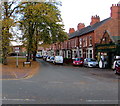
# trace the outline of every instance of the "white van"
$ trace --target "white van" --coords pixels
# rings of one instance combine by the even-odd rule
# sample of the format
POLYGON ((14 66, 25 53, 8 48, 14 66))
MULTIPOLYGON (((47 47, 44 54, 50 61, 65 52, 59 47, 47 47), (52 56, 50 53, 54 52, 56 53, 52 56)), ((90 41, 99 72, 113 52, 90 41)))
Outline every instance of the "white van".
POLYGON ((63 57, 61 56, 55 56, 53 63, 55 64, 59 63, 57 64, 63 64, 63 57))

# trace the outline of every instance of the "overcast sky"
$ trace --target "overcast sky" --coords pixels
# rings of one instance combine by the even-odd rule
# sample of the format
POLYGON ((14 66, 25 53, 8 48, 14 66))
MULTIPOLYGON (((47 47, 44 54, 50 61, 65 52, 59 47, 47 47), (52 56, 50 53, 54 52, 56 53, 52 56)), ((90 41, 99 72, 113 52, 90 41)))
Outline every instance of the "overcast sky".
MULTIPOLYGON (((66 26, 64 27, 66 32, 69 32, 69 28, 75 28, 76 31, 78 23, 84 23, 86 27, 87 26, 90 24, 91 20, 91 16, 99 15, 100 16, 100 20, 103 20, 109 17, 110 17, 110 8, 112 5, 113 4, 117 4, 120 0, 61 0, 62 2, 62 6, 60 8, 61 13, 64 25, 66 26)), ((14 43, 14 45, 17 45, 17 43, 14 43)))
POLYGON ((91 16, 99 15, 100 16, 100 20, 103 20, 109 17, 110 17, 110 8, 112 5, 113 4, 117 4, 120 0, 61 0, 62 2, 62 6, 60 8, 63 21, 63 22, 65 26, 65 31, 68 32, 69 30, 69 28, 75 28, 76 31, 77 27, 77 24, 80 23, 84 23, 86 27, 87 26, 89 25, 91 20, 91 16))

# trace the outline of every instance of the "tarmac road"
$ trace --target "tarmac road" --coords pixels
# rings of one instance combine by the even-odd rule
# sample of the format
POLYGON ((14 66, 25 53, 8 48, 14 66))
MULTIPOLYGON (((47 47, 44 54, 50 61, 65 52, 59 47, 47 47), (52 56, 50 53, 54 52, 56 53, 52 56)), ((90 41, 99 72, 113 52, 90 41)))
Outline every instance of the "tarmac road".
POLYGON ((40 68, 37 73, 33 77, 28 79, 12 80, 3 80, 2 83, 2 98, 3 104, 118 104, 118 94, 119 88, 118 90, 119 82, 119 78, 120 76, 116 75, 110 70, 94 68, 76 67, 64 65, 56 65, 49 63, 46 62, 41 59, 37 61, 40 63, 40 68))

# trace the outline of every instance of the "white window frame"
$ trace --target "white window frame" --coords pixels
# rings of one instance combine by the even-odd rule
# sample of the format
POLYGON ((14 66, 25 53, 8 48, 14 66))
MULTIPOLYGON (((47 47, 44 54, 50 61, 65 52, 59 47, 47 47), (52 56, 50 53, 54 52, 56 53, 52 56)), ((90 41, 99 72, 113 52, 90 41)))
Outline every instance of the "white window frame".
POLYGON ((85 47, 87 47, 87 36, 85 39, 85 47))
POLYGON ((93 49, 92 51, 90 48, 89 53, 89 57, 92 58, 93 58, 93 49), (90 56, 91 54, 92 56, 92 57, 90 56), (91 51, 91 52, 90 53, 90 51, 91 51))
POLYGON ((87 37, 86 37, 84 38, 83 39, 83 47, 87 47, 87 37))
POLYGON ((71 58, 71 51, 69 49, 68 54, 68 58, 71 58))
POLYGON ((89 36, 89 46, 92 46, 92 36, 89 36))
POLYGON ((83 38, 83 47, 85 47, 85 38, 83 38))
POLYGON ((79 49, 79 53, 80 57, 83 57, 82 49, 79 49))
POLYGON ((82 47, 82 38, 80 38, 79 41, 79 47, 82 47))

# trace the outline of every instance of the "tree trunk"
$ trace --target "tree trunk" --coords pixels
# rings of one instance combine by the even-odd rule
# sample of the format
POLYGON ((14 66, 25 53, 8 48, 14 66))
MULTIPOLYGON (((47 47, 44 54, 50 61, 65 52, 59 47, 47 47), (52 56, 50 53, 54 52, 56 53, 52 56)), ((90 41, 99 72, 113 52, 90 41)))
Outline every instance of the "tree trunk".
POLYGON ((29 62, 30 60, 30 50, 28 46, 27 51, 27 56, 25 57, 27 57, 26 61, 29 62))
POLYGON ((36 32, 36 38, 34 39, 35 49, 33 52, 33 61, 36 61, 36 57, 38 46, 38 35, 39 37, 37 30, 36 32))
POLYGON ((36 61, 36 53, 38 52, 34 51, 33 54, 33 61, 36 61))
POLYGON ((6 28, 6 33, 7 31, 6 35, 4 34, 3 33, 1 34, 5 36, 2 38, 2 48, 3 52, 2 59, 3 57, 2 62, 5 66, 6 65, 8 64, 7 59, 8 53, 9 43, 8 36, 9 32, 9 28, 6 28))
POLYGON ((3 50, 3 57, 2 62, 5 66, 6 65, 8 64, 7 59, 7 49, 5 47, 3 50))
POLYGON ((32 53, 30 53, 30 61, 32 58, 32 53))

